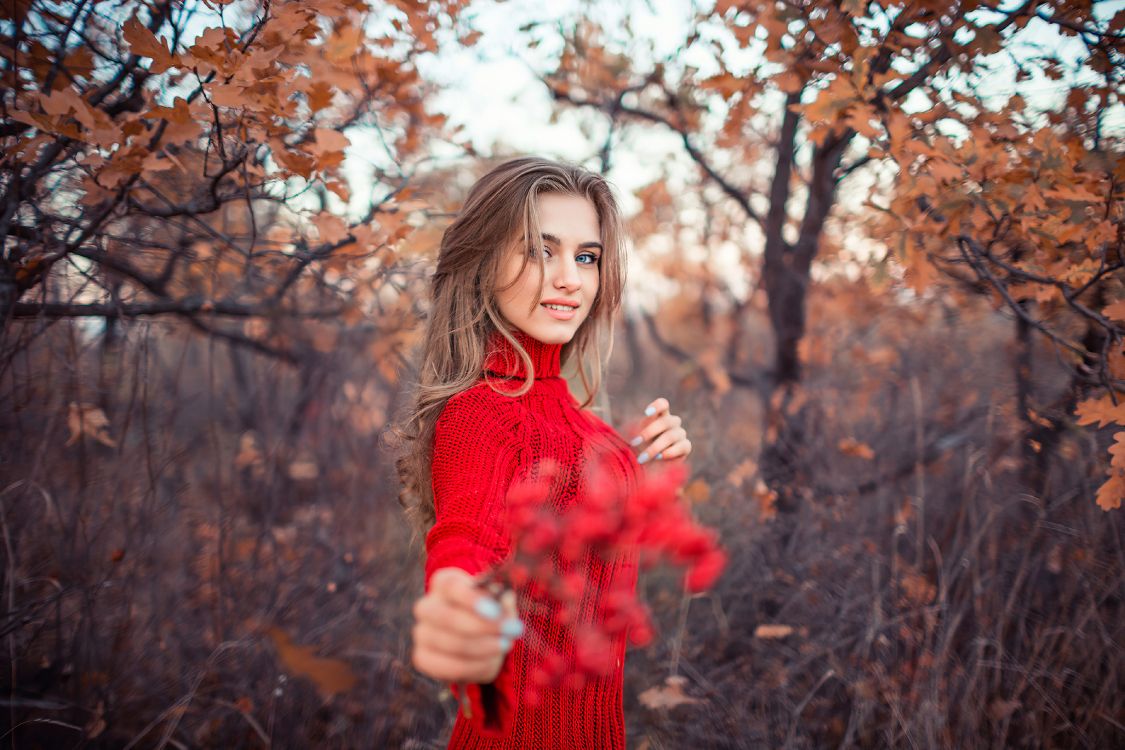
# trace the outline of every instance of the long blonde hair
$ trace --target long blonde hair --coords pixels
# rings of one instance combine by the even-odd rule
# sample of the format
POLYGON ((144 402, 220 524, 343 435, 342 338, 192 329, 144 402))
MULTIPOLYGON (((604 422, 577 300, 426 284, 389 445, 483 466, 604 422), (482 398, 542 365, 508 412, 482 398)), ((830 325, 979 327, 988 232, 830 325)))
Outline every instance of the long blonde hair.
MULTIPOLYGON (((603 249, 599 262, 599 287, 589 315, 560 353, 563 364, 576 354, 579 377, 588 396, 581 406, 591 404, 601 385, 603 364, 612 344, 612 320, 619 307, 625 279, 625 238, 621 212, 606 179, 577 165, 535 157, 520 157, 498 164, 473 185, 459 214, 442 235, 436 269, 432 278, 430 307, 418 360, 418 377, 410 409, 394 431, 402 448, 395 464, 403 487, 398 499, 416 532, 425 534, 435 521, 431 481, 431 458, 434 427, 448 399, 476 383, 482 374, 489 336, 496 330, 510 342, 522 360, 527 377, 518 390, 502 392, 511 396, 523 395, 533 384, 531 359, 512 334, 495 301, 505 256, 522 230, 522 247, 538 247, 541 240, 536 196, 555 192, 589 198, 597 212, 603 249)), ((521 275, 532 255, 525 252, 521 275)), ((542 273, 544 259, 536 252, 542 273)), ((540 291, 546 276, 540 273, 540 291)))

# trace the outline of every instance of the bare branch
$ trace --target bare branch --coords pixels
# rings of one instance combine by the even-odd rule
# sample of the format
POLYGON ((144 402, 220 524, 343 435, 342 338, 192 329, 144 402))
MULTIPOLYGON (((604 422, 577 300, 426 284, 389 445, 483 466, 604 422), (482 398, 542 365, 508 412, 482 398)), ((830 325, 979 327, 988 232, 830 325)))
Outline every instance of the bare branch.
POLYGON ((619 95, 614 103, 609 103, 579 99, 551 84, 550 79, 542 78, 555 100, 567 102, 575 106, 595 108, 607 112, 612 117, 618 112, 663 125, 679 135, 688 155, 729 197, 737 203, 747 216, 762 227, 765 223, 760 214, 751 206, 748 192, 734 185, 722 175, 717 170, 695 145, 687 129, 675 124, 666 116, 647 109, 626 105, 620 101, 619 95))
POLYGON ((80 317, 127 318, 174 313, 184 315, 202 314, 244 318, 270 316, 297 318, 330 318, 343 314, 343 308, 307 311, 277 309, 260 304, 249 304, 208 300, 199 295, 182 299, 167 299, 143 303, 110 304, 106 303, 17 303, 13 310, 13 318, 61 318, 80 317))

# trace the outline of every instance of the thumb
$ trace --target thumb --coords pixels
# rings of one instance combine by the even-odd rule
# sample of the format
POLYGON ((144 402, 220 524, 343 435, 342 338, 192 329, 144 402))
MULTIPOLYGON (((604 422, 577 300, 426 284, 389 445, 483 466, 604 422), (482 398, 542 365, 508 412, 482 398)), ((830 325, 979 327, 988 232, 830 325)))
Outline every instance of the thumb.
POLYGON ((509 588, 504 591, 500 597, 500 601, 505 617, 518 618, 518 614, 517 599, 515 591, 509 588))

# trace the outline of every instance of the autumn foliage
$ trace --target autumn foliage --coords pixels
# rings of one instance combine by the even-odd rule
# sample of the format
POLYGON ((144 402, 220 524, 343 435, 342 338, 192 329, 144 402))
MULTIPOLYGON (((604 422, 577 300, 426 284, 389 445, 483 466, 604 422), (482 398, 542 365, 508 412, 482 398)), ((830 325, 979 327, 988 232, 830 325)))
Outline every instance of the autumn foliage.
MULTIPOLYGON (((685 67, 668 58, 645 68, 632 64, 627 46, 638 42, 591 21, 578 24, 548 82, 557 99, 603 113, 614 125, 666 129, 682 137, 683 149, 697 168, 699 186, 729 200, 730 211, 709 210, 714 244, 737 237, 748 226, 760 240, 760 258, 746 254, 741 260, 765 291, 775 347, 771 380, 783 385, 799 380, 806 329, 806 293, 816 261, 846 263, 871 256, 856 237, 866 236, 894 261, 914 294, 984 295, 1015 318, 1022 347, 1032 335, 1044 336, 1073 370, 1068 394, 1050 404, 1034 403, 1022 387, 1019 410, 1027 426, 1026 450, 1037 454, 1073 423, 1125 426, 1116 415, 1125 376, 1125 322, 1122 318, 1125 230, 1120 91, 1125 59, 1125 11, 1099 13, 1094 4, 1068 1, 991 3, 938 0, 903 3, 721 1, 696 15, 682 46, 702 62, 685 67), (866 198, 832 210, 856 186, 866 198), (1037 42, 1042 38, 1059 42, 1055 51, 1037 42), (703 116, 712 110, 722 113, 711 125, 703 116)), ((1096 498, 1103 510, 1121 507, 1125 465, 1115 450, 1096 498)), ((669 192, 658 185, 644 194, 646 213, 668 213, 669 192)), ((709 380, 756 385, 755 379, 709 363, 709 380)), ((778 486, 786 481, 785 459, 769 451, 763 469, 778 486)), ((1021 365, 1015 371, 1025 384, 1034 375, 1021 365)), ((710 362, 732 361, 719 350, 710 362)))
POLYGON ((379 304, 391 250, 411 232, 405 216, 423 205, 408 198, 414 188, 390 173, 347 214, 353 193, 341 171, 352 136, 376 132, 400 166, 419 158, 427 135, 439 131, 443 119, 424 111, 425 86, 411 60, 436 46, 434 31, 454 23, 460 3, 435 3, 432 15, 385 7, 385 31, 368 39, 363 28, 373 14, 362 0, 244 3, 220 0, 196 3, 100 4, 8 3, 3 18, 15 33, 5 38, 19 65, 5 67, 4 211, 0 224, 8 240, 0 266, 1 304, 5 317, 59 318, 72 316, 125 317, 166 314, 184 316, 198 329, 288 361, 330 348, 339 330, 315 321, 329 319, 354 325, 379 304), (75 264, 97 270, 77 286, 69 271, 75 264), (103 46, 115 55, 101 60, 103 46))

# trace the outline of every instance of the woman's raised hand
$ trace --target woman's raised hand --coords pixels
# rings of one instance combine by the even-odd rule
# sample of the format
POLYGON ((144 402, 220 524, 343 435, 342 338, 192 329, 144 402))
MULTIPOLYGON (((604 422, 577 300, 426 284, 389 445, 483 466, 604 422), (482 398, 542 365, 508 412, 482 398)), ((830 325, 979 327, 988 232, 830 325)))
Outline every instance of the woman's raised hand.
POLYGON ((486 684, 495 680, 514 639, 523 636, 523 624, 518 615, 515 593, 509 589, 497 600, 474 585, 475 578, 461 568, 447 567, 433 572, 430 583, 430 591, 415 602, 413 609, 414 618, 412 663, 417 670, 439 681, 486 684))
POLYGON ((644 418, 630 444, 638 455, 638 462, 643 464, 650 460, 660 460, 683 459, 691 452, 692 446, 679 416, 670 413, 670 408, 668 400, 662 397, 649 404, 645 410, 644 418))

